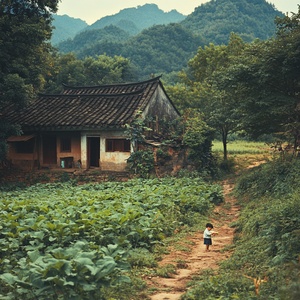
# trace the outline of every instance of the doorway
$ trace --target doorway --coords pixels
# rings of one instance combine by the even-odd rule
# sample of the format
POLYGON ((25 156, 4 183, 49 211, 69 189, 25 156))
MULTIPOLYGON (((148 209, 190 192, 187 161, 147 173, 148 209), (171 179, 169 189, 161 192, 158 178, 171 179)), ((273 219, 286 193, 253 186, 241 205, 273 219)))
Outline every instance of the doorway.
POLYGON ((100 137, 88 137, 88 157, 89 167, 99 167, 100 153, 100 137))
POLYGON ((48 135, 44 136, 43 137, 43 164, 57 164, 57 147, 56 136, 48 135))

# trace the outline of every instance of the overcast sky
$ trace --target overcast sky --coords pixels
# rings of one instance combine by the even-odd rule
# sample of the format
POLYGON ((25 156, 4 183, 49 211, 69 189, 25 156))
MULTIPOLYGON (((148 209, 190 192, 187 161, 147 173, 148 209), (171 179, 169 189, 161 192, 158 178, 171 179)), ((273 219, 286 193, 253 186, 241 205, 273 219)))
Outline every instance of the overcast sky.
MULTIPOLYGON (((61 15, 66 14, 71 17, 80 18, 90 24, 105 16, 116 14, 122 9, 140 6, 149 3, 157 4, 159 8, 166 12, 175 9, 182 14, 187 15, 193 12, 195 7, 197 7, 206 2, 211 0, 152 0, 145 1, 139 0, 74 0, 60 0, 58 14, 61 15)), ((300 0, 267 0, 267 2, 274 4, 276 8, 284 13, 289 12, 298 12, 298 4, 300 4, 300 0)))

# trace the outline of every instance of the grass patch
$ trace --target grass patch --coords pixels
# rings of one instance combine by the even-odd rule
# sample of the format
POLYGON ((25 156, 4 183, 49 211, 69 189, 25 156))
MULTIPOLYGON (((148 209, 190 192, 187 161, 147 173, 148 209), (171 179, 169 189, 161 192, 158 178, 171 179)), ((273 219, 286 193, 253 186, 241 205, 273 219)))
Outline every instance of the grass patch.
POLYGON ((160 267, 156 269, 156 275, 160 277, 167 278, 169 278, 174 277, 172 276, 176 274, 176 266, 175 266, 172 264, 167 264, 167 265, 160 267))
POLYGON ((218 158, 219 162, 219 166, 221 170, 225 171, 225 174, 236 173, 244 170, 250 167, 254 167, 260 164, 274 159, 279 156, 279 152, 274 152, 270 146, 263 142, 245 141, 239 140, 235 140, 237 141, 228 142, 227 146, 228 156, 228 160, 226 161, 223 160, 223 145, 221 141, 214 141, 212 149, 213 155, 218 158))
MULTIPOLYGON (((228 153, 229 155, 242 154, 253 154, 257 155, 258 154, 262 154, 269 155, 272 150, 271 149, 268 145, 262 142, 241 141, 239 140, 240 141, 236 141, 228 142, 227 147, 228 153)), ((221 141, 214 141, 213 144, 212 151, 218 153, 223 153, 223 145, 221 141)))

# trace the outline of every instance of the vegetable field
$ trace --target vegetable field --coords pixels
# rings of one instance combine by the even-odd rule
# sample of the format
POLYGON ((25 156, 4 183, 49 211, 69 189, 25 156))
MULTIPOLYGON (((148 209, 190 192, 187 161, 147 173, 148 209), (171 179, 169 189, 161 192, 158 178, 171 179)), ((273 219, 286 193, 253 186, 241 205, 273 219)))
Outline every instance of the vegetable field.
POLYGON ((165 237, 171 236, 174 230, 184 225, 193 225, 199 217, 205 215, 215 205, 223 201, 220 185, 209 185, 198 178, 164 178, 166 179, 141 180, 137 179, 126 182, 110 182, 98 184, 74 185, 70 183, 40 184, 21 190, 0 193, 0 212, 0 245, 1 249, 0 268, 0 299, 105 299, 105 287, 130 282, 128 275, 131 267, 127 260, 128 251, 135 248, 145 248, 151 251, 156 244, 163 243, 165 237))

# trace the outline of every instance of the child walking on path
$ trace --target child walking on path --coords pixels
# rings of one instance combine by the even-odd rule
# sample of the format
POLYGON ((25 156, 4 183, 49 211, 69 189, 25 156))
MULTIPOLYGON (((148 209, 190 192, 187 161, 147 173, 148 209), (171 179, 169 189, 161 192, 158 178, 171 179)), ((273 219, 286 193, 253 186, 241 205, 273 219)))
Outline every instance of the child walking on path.
POLYGON ((217 234, 217 232, 212 231, 213 227, 214 226, 210 223, 207 223, 206 225, 206 229, 204 231, 203 235, 204 241, 204 245, 206 245, 206 251, 209 251, 209 246, 212 245, 212 235, 217 234))

